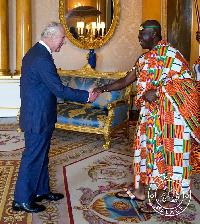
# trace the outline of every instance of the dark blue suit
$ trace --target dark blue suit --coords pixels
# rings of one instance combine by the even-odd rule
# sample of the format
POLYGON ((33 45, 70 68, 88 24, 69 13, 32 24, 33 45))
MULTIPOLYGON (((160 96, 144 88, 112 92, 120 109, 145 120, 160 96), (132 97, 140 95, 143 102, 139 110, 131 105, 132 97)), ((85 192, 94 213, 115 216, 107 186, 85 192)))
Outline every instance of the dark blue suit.
POLYGON ((21 129, 25 132, 25 146, 26 148, 22 156, 21 163, 15 190, 14 200, 18 202, 29 203, 33 201, 35 195, 40 195, 50 193, 49 185, 48 161, 48 154, 50 146, 50 139, 55 128, 55 124, 57 120, 57 97, 65 99, 69 101, 73 101, 86 104, 89 96, 88 91, 77 90, 63 86, 59 77, 56 67, 50 54, 46 47, 39 43, 36 43, 26 54, 23 59, 22 62, 20 85, 20 91, 21 103, 19 124, 21 129))

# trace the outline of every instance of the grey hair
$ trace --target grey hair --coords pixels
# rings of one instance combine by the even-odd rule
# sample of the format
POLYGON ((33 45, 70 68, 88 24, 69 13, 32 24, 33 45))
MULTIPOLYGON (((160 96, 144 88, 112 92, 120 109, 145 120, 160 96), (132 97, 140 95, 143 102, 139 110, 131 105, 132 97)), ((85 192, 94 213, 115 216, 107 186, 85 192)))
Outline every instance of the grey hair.
POLYGON ((57 36, 58 34, 59 36, 60 29, 58 28, 63 27, 63 25, 59 23, 55 22, 51 22, 47 24, 45 28, 41 34, 41 37, 46 38, 51 34, 53 34, 57 36))

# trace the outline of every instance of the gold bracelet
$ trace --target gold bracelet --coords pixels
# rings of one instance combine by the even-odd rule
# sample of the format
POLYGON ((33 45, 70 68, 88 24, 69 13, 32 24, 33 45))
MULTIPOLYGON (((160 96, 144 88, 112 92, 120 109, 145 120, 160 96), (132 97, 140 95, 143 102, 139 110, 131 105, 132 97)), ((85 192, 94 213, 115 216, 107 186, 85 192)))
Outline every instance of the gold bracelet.
POLYGON ((133 67, 133 68, 129 70, 128 71, 127 73, 131 72, 137 68, 134 66, 133 67))
POLYGON ((136 69, 136 67, 134 65, 133 68, 130 70, 132 71, 136 69))

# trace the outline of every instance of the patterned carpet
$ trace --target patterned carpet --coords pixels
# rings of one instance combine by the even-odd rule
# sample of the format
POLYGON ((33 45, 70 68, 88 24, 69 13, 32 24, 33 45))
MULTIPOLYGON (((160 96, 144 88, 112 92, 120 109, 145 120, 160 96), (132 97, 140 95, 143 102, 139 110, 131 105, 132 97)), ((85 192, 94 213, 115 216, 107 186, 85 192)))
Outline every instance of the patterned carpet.
POLYGON ((135 127, 135 122, 130 122, 130 136, 129 140, 123 135, 123 131, 120 131, 112 137, 111 146, 110 150, 103 150, 104 139, 101 135, 89 134, 58 130, 54 131, 51 143, 49 170, 50 168, 50 183, 52 192, 60 192, 64 194, 65 198, 58 202, 41 202, 48 208, 44 212, 37 214, 28 214, 24 212, 14 212, 11 208, 16 180, 20 162, 21 155, 24 149, 24 138, 23 133, 17 133, 17 124, 1 124, 0 129, 0 223, 15 224, 82 224, 86 223, 97 224, 114 224, 137 223, 141 222, 150 223, 199 223, 200 213, 198 201, 199 197, 199 176, 193 178, 193 186, 196 200, 192 199, 188 207, 182 214, 172 218, 163 217, 157 213, 153 215, 146 215, 139 212, 139 209, 145 202, 134 201, 134 202, 124 199, 115 198, 115 192, 120 190, 125 186, 132 188, 132 159, 133 155, 132 150, 133 138, 132 138, 135 127))

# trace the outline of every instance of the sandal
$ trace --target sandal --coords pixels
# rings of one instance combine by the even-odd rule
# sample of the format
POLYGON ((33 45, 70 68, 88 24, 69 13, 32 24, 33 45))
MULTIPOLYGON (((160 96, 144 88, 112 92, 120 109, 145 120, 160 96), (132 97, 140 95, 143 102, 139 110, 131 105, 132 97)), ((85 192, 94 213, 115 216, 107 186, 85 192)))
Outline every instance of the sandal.
POLYGON ((131 191, 126 188, 123 188, 123 191, 118 192, 114 195, 118 198, 121 198, 135 200, 143 201, 146 199, 144 198, 145 199, 140 199, 135 196, 131 191), (127 196, 122 196, 119 194, 124 194, 127 196))

